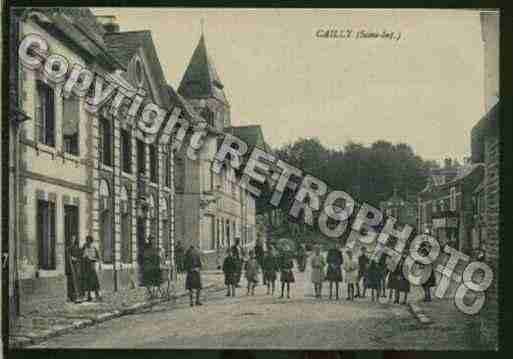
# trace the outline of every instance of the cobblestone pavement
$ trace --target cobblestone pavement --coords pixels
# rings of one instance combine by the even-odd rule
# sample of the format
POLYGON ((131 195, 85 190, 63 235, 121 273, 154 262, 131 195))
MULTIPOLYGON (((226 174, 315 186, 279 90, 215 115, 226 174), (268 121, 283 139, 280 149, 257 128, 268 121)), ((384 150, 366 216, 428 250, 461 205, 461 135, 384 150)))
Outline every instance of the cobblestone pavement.
MULTIPOLYGON (((445 302, 431 304, 433 313, 439 314, 431 325, 423 325, 413 316, 406 305, 389 304, 383 297, 378 304, 371 302, 369 297, 352 302, 326 299, 326 284, 323 299, 317 299, 312 296, 311 284, 304 279, 310 277, 307 269, 306 273, 295 272, 296 279, 290 300, 266 295, 266 289, 261 285, 257 287, 255 296, 247 296, 245 288, 240 288, 235 298, 225 296, 224 290, 209 293, 204 300, 204 306, 190 307, 186 297, 173 305, 164 304, 154 307, 151 311, 111 320, 48 341, 37 346, 42 348, 199 348, 252 349, 256 348, 277 349, 318 349, 322 350, 359 349, 474 349, 471 339, 462 331, 467 323, 466 318, 457 316, 445 302), (451 314, 443 314, 437 306, 444 307, 451 314)), ((420 297, 420 289, 414 288, 409 300, 417 301, 420 297)), ((343 288, 342 299, 347 294, 343 288)))
MULTIPOLYGON (((56 305, 53 303, 42 303, 36 307, 30 312, 18 317, 16 321, 10 324, 10 343, 15 343, 27 340, 40 338, 60 330, 68 331, 70 327, 79 328, 91 324, 92 321, 97 321, 130 308, 135 308, 143 304, 150 304, 155 301, 149 301, 146 289, 141 287, 133 289, 116 292, 106 292, 102 293, 102 302, 85 302, 78 304, 69 302, 64 304, 56 305)), ((203 273, 203 281, 205 286, 223 286, 223 276, 218 272, 211 271, 203 273)), ((171 292, 177 295, 181 295, 185 294, 184 282, 184 275, 179 275, 176 285, 176 290, 171 292)))

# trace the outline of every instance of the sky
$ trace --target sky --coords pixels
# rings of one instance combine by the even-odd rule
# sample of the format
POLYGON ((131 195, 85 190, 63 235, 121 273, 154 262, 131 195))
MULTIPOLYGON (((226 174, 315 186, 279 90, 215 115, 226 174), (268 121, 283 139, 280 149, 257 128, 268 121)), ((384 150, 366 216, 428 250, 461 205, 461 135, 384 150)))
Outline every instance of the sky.
POLYGON ((326 147, 341 148, 349 141, 367 144, 383 138, 394 143, 407 142, 422 158, 439 160, 446 157, 462 159, 470 154, 470 130, 484 114, 484 77, 483 46, 479 13, 471 10, 399 10, 300 9, 103 8, 92 10, 98 15, 116 15, 121 31, 150 30, 165 74, 169 83, 177 89, 192 54, 203 30, 208 51, 216 67, 231 106, 232 125, 261 124, 266 142, 275 148, 303 137, 318 137, 326 147), (322 38, 315 36, 320 29, 353 30, 351 38, 322 38), (402 36, 397 40, 378 38, 355 38, 355 33, 362 30, 368 32, 393 32, 402 36))

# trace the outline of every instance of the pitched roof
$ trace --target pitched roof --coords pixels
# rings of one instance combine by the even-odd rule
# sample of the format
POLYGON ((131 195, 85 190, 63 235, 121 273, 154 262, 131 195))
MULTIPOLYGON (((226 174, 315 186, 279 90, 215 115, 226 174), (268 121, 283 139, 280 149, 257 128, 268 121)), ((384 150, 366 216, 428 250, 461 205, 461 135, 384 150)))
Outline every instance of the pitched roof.
POLYGON ((158 105, 162 106, 166 109, 170 109, 171 101, 167 87, 167 82, 152 38, 151 31, 148 30, 132 31, 106 33, 104 38, 106 43, 109 48, 109 52, 121 62, 126 68, 130 61, 137 52, 139 48, 143 48, 146 54, 147 64, 150 68, 151 76, 155 79, 160 98, 162 99, 163 103, 158 105))
POLYGON ((490 111, 471 129, 471 156, 473 162, 484 162, 484 138, 488 136, 498 135, 499 127, 498 122, 500 101, 490 109, 490 111))
POLYGON ((236 126, 226 127, 225 131, 237 137, 243 141, 247 144, 249 148, 248 152, 250 152, 252 148, 256 147, 269 153, 271 152, 270 146, 265 142, 262 129, 260 125, 249 125, 245 126, 236 126))
POLYGON ((120 68, 124 66, 114 57, 109 52, 103 38, 104 31, 101 25, 97 22, 95 17, 91 10, 86 8, 56 8, 27 8, 24 12, 23 17, 29 16, 41 26, 54 35, 67 39, 72 46, 113 69, 120 68))
POLYGON ((207 51, 204 36, 202 35, 188 65, 178 89, 178 93, 186 98, 208 98, 213 97, 228 105, 228 101, 224 92, 224 87, 218 75, 214 65, 207 51))

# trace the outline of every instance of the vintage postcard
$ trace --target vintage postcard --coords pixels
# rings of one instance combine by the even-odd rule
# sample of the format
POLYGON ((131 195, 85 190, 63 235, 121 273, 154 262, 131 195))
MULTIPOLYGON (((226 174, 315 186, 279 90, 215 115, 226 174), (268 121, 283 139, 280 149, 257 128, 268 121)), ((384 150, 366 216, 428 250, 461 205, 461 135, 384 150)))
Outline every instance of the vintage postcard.
POLYGON ((154 349, 419 350, 498 350, 499 189, 501 184, 499 126, 499 10, 414 9, 158 8, 12 7, 8 9, 9 117, 1 130, 8 132, 6 173, 8 201, 1 199, 8 216, 2 241, 2 273, 9 326, 4 345, 10 348, 154 349))

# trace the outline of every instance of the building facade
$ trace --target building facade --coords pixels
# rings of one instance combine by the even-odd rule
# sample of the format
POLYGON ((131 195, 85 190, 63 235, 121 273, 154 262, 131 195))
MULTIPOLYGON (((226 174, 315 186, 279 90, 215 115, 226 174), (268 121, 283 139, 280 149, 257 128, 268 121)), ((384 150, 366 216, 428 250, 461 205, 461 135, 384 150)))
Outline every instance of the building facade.
POLYGON ((427 230, 439 241, 442 246, 447 244, 456 249, 468 254, 472 252, 472 245, 474 229, 474 207, 472 199, 474 192, 481 182, 484 175, 484 169, 482 164, 474 164, 468 163, 458 168, 451 167, 451 163, 447 162, 445 168, 432 174, 425 189, 418 194, 419 222, 418 229, 423 232, 427 230))
MULTIPOLYGON (((12 304, 21 312, 29 311, 33 306, 66 301, 70 293, 69 248, 76 237, 83 246, 86 235, 92 235, 100 254, 98 272, 102 290, 115 291, 135 287, 140 281, 142 247, 147 236, 153 235, 157 246, 166 250, 171 259, 173 244, 173 156, 168 143, 155 142, 149 145, 143 144, 141 132, 123 120, 123 116, 114 118, 104 108, 93 114, 85 110, 85 99, 71 95, 68 99, 61 96, 61 89, 46 84, 37 73, 18 66, 18 107, 33 120, 22 123, 19 132, 19 139, 10 162, 19 165, 17 188, 13 191, 18 199, 11 208, 12 222, 10 237, 13 241, 11 290, 12 304)), ((61 54, 72 64, 78 63, 130 91, 142 88, 148 93, 151 101, 167 109, 172 105, 149 31, 133 34, 120 33, 112 18, 96 18, 89 9, 75 8, 34 9, 25 9, 17 24, 16 45, 26 34, 39 34, 49 43, 49 52, 61 54)))
POLYGON ((240 186, 238 174, 229 166, 223 166, 218 174, 212 170, 212 165, 224 133, 230 133, 231 123, 230 106, 224 91, 224 87, 208 54, 204 36, 202 35, 178 88, 177 96, 189 104, 188 111, 191 117, 203 120, 212 128, 199 155, 199 160, 191 160, 186 154, 186 148, 182 149, 175 157, 176 181, 176 240, 181 242, 185 246, 195 245, 202 251, 208 268, 219 267, 222 263, 226 249, 235 243, 235 239, 240 238, 243 247, 252 247, 256 238, 256 211, 255 198, 240 186))
POLYGON ((390 216, 396 219, 402 225, 407 224, 416 229, 417 223, 417 206, 416 201, 413 201, 408 198, 404 199, 399 196, 395 188, 393 195, 388 200, 380 202, 380 209, 386 216, 390 216))

